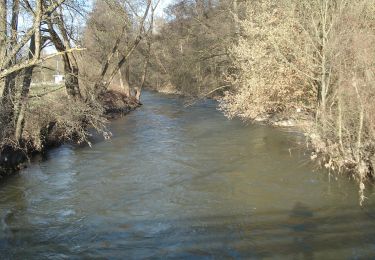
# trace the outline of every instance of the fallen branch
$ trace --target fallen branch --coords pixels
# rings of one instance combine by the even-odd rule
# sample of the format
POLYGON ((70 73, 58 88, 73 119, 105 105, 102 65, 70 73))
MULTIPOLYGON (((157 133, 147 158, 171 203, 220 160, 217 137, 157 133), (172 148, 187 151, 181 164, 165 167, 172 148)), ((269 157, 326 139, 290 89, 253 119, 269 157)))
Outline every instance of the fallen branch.
POLYGON ((192 105, 198 100, 202 99, 213 93, 217 91, 231 86, 227 85, 223 85, 225 86, 221 86, 210 91, 209 92, 199 96, 198 98, 194 99, 193 100, 193 101, 186 103, 185 104, 185 105, 183 106, 188 107, 192 105))
POLYGON ((205 94, 204 93, 201 97, 200 95, 200 98, 208 97, 207 96, 221 89, 223 89, 231 86, 227 85, 224 85, 226 86, 221 86, 213 90, 212 90, 209 92, 205 94))

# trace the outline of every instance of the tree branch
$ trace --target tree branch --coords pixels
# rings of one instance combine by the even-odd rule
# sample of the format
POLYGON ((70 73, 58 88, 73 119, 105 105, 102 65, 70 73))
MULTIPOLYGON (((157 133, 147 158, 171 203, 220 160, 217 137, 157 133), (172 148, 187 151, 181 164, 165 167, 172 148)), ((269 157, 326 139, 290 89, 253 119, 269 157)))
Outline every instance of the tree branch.
POLYGON ((40 64, 47 60, 67 53, 71 53, 77 51, 82 51, 86 50, 86 48, 82 48, 74 47, 76 48, 72 48, 65 51, 59 52, 34 60, 29 60, 22 63, 17 64, 13 66, 8 69, 2 70, 0 74, 0 79, 4 78, 10 74, 23 69, 40 64))

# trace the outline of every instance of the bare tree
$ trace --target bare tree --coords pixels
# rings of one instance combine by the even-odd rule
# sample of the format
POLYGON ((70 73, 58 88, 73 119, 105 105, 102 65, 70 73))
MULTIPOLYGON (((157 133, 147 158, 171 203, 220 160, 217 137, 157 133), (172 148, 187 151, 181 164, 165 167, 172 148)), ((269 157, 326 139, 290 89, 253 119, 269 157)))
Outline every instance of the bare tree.
MULTIPOLYGON (((27 28, 18 29, 18 23, 21 7, 19 0, 13 0, 11 3, 11 10, 6 9, 10 5, 6 1, 2 1, 0 6, 2 16, 1 21, 1 42, 0 77, 3 87, 1 102, 1 107, 2 113, 1 117, 2 125, 6 130, 3 135, 3 138, 14 138, 17 142, 21 139, 24 122, 24 114, 27 106, 33 72, 34 68, 48 59, 61 55, 66 55, 79 48, 66 48, 50 55, 42 56, 41 52, 46 40, 42 31, 43 23, 63 4, 64 0, 54 1, 48 4, 49 1, 36 0, 32 3, 25 1, 22 2, 22 9, 23 15, 30 17, 31 25, 27 28), (21 87, 16 87, 16 81, 20 83, 21 87), (7 11, 11 11, 9 16, 7 11), (8 24, 8 17, 10 21, 8 24)), ((26 23, 23 27, 28 26, 26 23)))
POLYGON ((159 0, 154 4, 156 5, 151 5, 151 12, 150 16, 151 16, 149 23, 149 27, 147 31, 146 37, 145 37, 147 49, 145 54, 143 67, 141 79, 141 83, 139 87, 135 88, 135 97, 138 102, 140 102, 141 93, 146 81, 147 74, 150 60, 152 43, 153 43, 153 37, 154 19, 155 11, 160 1, 161 0, 159 0))
POLYGON ((104 63, 103 64, 99 75, 98 81, 95 85, 95 89, 101 92, 105 91, 109 86, 122 67, 126 62, 133 52, 134 52, 144 36, 144 24, 147 18, 150 8, 151 4, 151 0, 147 0, 147 2, 144 13, 140 20, 138 27, 139 28, 135 35, 134 40, 130 42, 125 51, 119 52, 120 43, 124 36, 126 29, 129 25, 127 24, 123 24, 114 44, 110 52, 108 53, 104 63), (119 59, 117 63, 113 64, 113 68, 109 71, 112 60, 119 53, 119 59))
POLYGON ((48 30, 51 40, 53 44, 57 51, 63 53, 62 56, 64 65, 65 83, 65 87, 67 92, 70 97, 77 99, 81 99, 82 97, 80 92, 79 81, 79 69, 77 61, 75 55, 71 52, 67 52, 67 50, 72 49, 71 40, 69 36, 64 22, 62 13, 61 12, 47 20, 48 30), (59 30, 59 33, 55 31, 54 25, 56 25, 59 30))
POLYGON ((245 3, 246 13, 240 21, 241 31, 239 42, 234 44, 231 53, 233 60, 233 70, 227 75, 234 87, 222 98, 221 106, 228 116, 237 116, 254 119, 259 116, 285 116, 299 118, 297 110, 311 116, 307 130, 316 153, 320 154, 326 168, 350 171, 359 182, 361 203, 364 198, 365 179, 374 176, 374 166, 375 136, 373 130, 373 108, 371 99, 375 94, 373 89, 374 71, 373 67, 375 42, 373 31, 374 25, 374 0, 345 1, 341 0, 284 1, 264 0, 257 2, 245 3))

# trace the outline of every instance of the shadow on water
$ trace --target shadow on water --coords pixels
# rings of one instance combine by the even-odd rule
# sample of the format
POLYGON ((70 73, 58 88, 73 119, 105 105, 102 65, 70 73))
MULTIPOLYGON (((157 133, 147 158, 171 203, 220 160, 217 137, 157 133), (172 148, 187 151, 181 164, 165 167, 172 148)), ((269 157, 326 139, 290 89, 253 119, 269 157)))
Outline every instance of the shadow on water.
POLYGON ((5 257, 23 257, 27 256, 42 257, 56 257, 57 252, 61 253, 60 257, 97 257, 114 258, 124 256, 132 258, 145 258, 149 257, 162 258, 265 258, 269 257, 301 259, 319 259, 323 256, 328 257, 333 251, 335 258, 347 257, 356 258, 373 257, 375 242, 375 223, 374 218, 367 216, 358 221, 358 208, 335 208, 339 215, 331 215, 331 208, 312 209, 298 201, 290 211, 255 212, 248 215, 218 215, 189 217, 174 219, 163 218, 124 220, 120 220, 104 226, 87 226, 80 220, 69 225, 47 224, 36 229, 34 223, 21 227, 15 227, 11 224, 17 216, 13 212, 3 215, 0 239, 0 254, 5 257))

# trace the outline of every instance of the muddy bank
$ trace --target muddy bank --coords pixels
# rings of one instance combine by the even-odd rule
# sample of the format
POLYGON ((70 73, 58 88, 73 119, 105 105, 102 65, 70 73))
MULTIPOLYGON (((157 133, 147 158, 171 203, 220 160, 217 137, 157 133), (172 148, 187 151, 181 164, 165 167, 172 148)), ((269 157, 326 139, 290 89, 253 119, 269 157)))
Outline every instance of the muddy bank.
POLYGON ((117 91, 113 91, 111 90, 102 95, 101 99, 102 105, 104 109, 105 116, 109 119, 120 117, 127 114, 142 105, 140 102, 133 97, 129 97, 122 93, 117 91))

